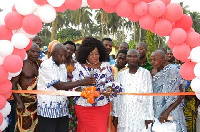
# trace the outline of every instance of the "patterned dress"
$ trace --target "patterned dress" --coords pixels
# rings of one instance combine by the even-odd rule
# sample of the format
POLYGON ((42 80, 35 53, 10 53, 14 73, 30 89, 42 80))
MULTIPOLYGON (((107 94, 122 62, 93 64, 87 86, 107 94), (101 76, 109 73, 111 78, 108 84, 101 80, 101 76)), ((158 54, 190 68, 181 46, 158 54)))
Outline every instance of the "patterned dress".
MULTIPOLYGON (((153 90, 154 93, 161 93, 176 92, 180 92, 179 87, 182 84, 183 80, 180 75, 179 68, 178 70, 177 66, 169 64, 170 65, 165 66, 160 72, 156 73, 156 74, 153 78, 152 82, 153 90)), ((173 103, 178 99, 178 96, 155 96, 153 100, 154 100, 153 104, 154 110, 154 114, 155 118, 159 119, 161 114, 173 103)), ((175 108, 175 109, 170 112, 170 116, 173 116, 174 122, 175 124, 176 122, 176 131, 179 132, 187 132, 185 117, 183 111, 181 104, 175 108)))

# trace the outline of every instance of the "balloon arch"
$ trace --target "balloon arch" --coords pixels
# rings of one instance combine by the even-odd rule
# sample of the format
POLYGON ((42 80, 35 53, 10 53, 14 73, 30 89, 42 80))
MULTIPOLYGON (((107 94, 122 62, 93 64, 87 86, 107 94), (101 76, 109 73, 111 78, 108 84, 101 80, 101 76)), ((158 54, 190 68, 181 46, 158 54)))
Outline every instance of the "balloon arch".
POLYGON ((88 6, 93 9, 98 9, 102 8, 105 12, 110 13, 116 12, 119 16, 128 18, 130 21, 139 22, 141 28, 148 30, 160 36, 169 36, 168 45, 173 51, 175 58, 184 62, 180 69, 181 76, 187 80, 191 80, 191 87, 199 99, 200 97, 200 34, 196 32, 192 27, 193 22, 191 17, 183 13, 183 9, 179 4, 171 3, 171 0, 14 0, 16 1, 12 9, 12 12, 7 13, 1 12, 0 15, 0 131, 6 128, 4 116, 5 117, 9 114, 10 106, 6 100, 10 97, 12 86, 10 79, 20 74, 26 54, 26 50, 30 48, 32 44, 31 38, 35 36, 42 28, 42 22, 46 23, 50 23, 56 19, 56 12, 63 12, 67 9, 74 10, 88 6))

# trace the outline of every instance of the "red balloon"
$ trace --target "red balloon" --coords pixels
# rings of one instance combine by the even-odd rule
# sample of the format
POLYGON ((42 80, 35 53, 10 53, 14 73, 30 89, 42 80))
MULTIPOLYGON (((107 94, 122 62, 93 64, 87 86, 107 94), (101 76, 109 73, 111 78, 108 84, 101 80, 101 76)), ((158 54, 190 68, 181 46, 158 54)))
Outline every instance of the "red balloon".
POLYGON ((156 33, 160 36, 169 36, 172 30, 172 25, 168 20, 164 19, 161 19, 157 21, 155 25, 155 33, 156 33))
MULTIPOLYGON (((4 108, 6 104, 6 100, 1 94, 0 96, 0 110, 4 108)), ((0 120, 0 124, 1 126, 1 122, 0 120)))
POLYGON ((136 3, 140 1, 141 0, 127 0, 132 3, 136 3))
POLYGON ((26 51, 30 49, 32 45, 32 39, 30 39, 30 43, 28 45, 25 49, 26 51))
POLYGON ((191 28, 187 31, 185 32, 188 33, 194 32, 196 31, 192 28, 191 28))
POLYGON ((106 4, 105 5, 104 4, 102 8, 105 12, 110 13, 114 13, 116 10, 116 6, 110 6, 106 4))
POLYGON ((155 26, 149 30, 152 31, 150 32, 155 33, 155 26))
POLYGON ((12 12, 8 13, 5 17, 5 24, 8 28, 12 30, 16 30, 20 28, 21 28, 22 24, 23 16, 21 15, 17 12, 12 12))
POLYGON ((3 64, 4 69, 8 71, 9 72, 14 73, 18 72, 22 69, 23 65, 23 60, 17 55, 10 55, 6 57, 3 64))
POLYGON ((196 64, 197 63, 191 62, 186 62, 183 64, 182 65, 180 69, 180 73, 183 79, 187 80, 191 80, 195 78, 194 69, 194 68, 196 64))
POLYGON ((121 0, 105 0, 106 5, 111 6, 116 6, 119 2, 121 0))
POLYGON ((3 118, 4 119, 2 114, 1 113, 0 111, 0 127, 3 122, 3 118))
POLYGON ((17 12, 15 6, 16 5, 13 5, 12 10, 13 12, 17 12))
POLYGON ((162 0, 160 1, 164 2, 166 6, 171 3, 171 0, 162 0))
POLYGON ((164 13, 164 18, 172 22, 174 22, 178 20, 182 17, 183 13, 183 10, 181 6, 180 5, 180 4, 175 3, 171 3, 167 5, 165 15, 164 13))
POLYGON ((129 2, 126 0, 121 0, 119 4, 117 4, 116 8, 116 12, 119 16, 124 17, 129 17, 132 13, 134 9, 134 8, 133 4, 129 2))
POLYGON ((0 83, 1 83, 5 82, 8 78, 8 72, 2 67, 4 66, 0 66, 0 83))
POLYGON ((5 94, 9 93, 12 89, 12 85, 11 81, 7 79, 4 83, 0 83, 0 94, 5 94))
POLYGON ((149 3, 155 0, 141 0, 147 3, 149 3))
POLYGON ((139 23, 141 28, 146 29, 144 30, 149 30, 153 28, 155 25, 155 18, 153 17, 148 13, 147 14, 141 17, 140 18, 139 23))
POLYGON ((76 10, 80 8, 82 3, 82 0, 65 0, 65 5, 68 9, 72 10, 76 10))
POLYGON ((135 12, 134 10, 132 13, 128 18, 129 20, 135 22, 139 21, 140 18, 135 12))
POLYGON ((12 94, 12 92, 7 92, 9 93, 3 94, 2 95, 6 100, 10 98, 12 94))
POLYGON ((11 40, 12 36, 13 35, 12 30, 8 29, 5 25, 0 25, 0 40, 11 40))
POLYGON ((47 4, 47 0, 34 0, 35 3, 39 5, 43 5, 47 4))
POLYGON ((189 61, 188 57, 190 56, 191 49, 190 48, 187 44, 183 43, 184 44, 176 45, 175 45, 173 49, 173 53, 174 57, 183 62, 188 62, 189 61))
POLYGON ((175 44, 182 44, 186 39, 187 34, 186 33, 182 28, 174 28, 171 33, 170 36, 170 41, 175 44))
POLYGON ((173 49, 175 45, 176 44, 174 44, 169 40, 168 39, 167 44, 170 49, 173 49))
POLYGON ((191 32, 187 34, 186 41, 185 42, 192 48, 196 48, 194 47, 200 46, 200 34, 196 32, 191 32))
POLYGON ((151 2, 149 6, 149 12, 152 16, 157 17, 161 17, 163 14, 164 16, 164 14, 166 10, 165 3, 161 2, 163 1, 156 0, 156 1, 151 2))
POLYGON ((90 7, 90 8, 94 9, 98 9, 102 8, 105 3, 105 1, 103 0, 87 0, 88 4, 90 7))
POLYGON ((139 16, 141 16, 145 15, 148 11, 148 7, 147 3, 143 2, 145 1, 141 1, 137 3, 136 3, 134 7, 134 9, 135 13, 139 16))
POLYGON ((63 6, 58 7, 54 7, 57 12, 63 12, 67 10, 67 8, 64 2, 62 5, 63 6))
POLYGON ((22 60, 24 60, 26 56, 26 50, 24 49, 20 49, 14 48, 14 50, 12 54, 15 55, 16 55, 20 56, 22 60))
POLYGON ((183 28, 185 31, 189 30, 192 26, 193 22, 191 17, 185 14, 183 14, 181 18, 177 21, 175 23, 175 27, 178 28, 183 28))
POLYGON ((33 35, 37 34, 38 33, 39 33, 42 28, 42 23, 41 19, 37 16, 33 14, 32 14, 25 16, 22 22, 22 27, 26 33, 33 35))

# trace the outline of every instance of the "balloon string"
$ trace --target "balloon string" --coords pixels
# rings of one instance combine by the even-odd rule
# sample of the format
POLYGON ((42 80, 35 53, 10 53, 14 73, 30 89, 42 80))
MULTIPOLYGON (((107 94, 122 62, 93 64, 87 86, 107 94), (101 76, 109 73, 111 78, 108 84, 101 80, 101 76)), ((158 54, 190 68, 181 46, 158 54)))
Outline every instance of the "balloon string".
MULTIPOLYGON (((192 95, 192 96, 196 94, 193 92, 172 92, 170 93, 112 93, 114 94, 125 95, 129 95, 144 96, 179 96, 183 95, 181 96, 185 96, 188 95, 186 96, 192 95)), ((37 94, 52 95, 65 95, 65 91, 50 91, 34 90, 13 90, 10 92, 14 93, 18 93, 33 94, 37 94)), ((69 95, 69 94, 70 93, 66 94, 69 95)))

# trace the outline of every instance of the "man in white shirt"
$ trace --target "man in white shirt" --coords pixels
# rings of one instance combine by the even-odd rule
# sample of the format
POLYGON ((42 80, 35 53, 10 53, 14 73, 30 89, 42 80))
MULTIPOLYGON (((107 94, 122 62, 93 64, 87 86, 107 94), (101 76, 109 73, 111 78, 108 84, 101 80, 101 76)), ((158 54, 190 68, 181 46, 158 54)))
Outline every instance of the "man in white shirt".
MULTIPOLYGON (((56 91, 59 90, 66 90, 70 89, 74 87, 87 85, 94 84, 96 80, 92 77, 87 77, 83 80, 81 81, 71 82, 67 82, 67 71, 65 65, 66 57, 66 53, 67 55, 66 49, 62 44, 58 43, 53 47, 52 52, 52 57, 42 63, 39 69, 39 77, 37 87, 38 90, 56 91)), ((67 97, 65 96, 59 96, 43 95, 39 95, 37 96, 38 102, 37 106, 38 122, 38 128, 39 132, 68 132, 68 115, 69 115, 67 103, 67 97)))

